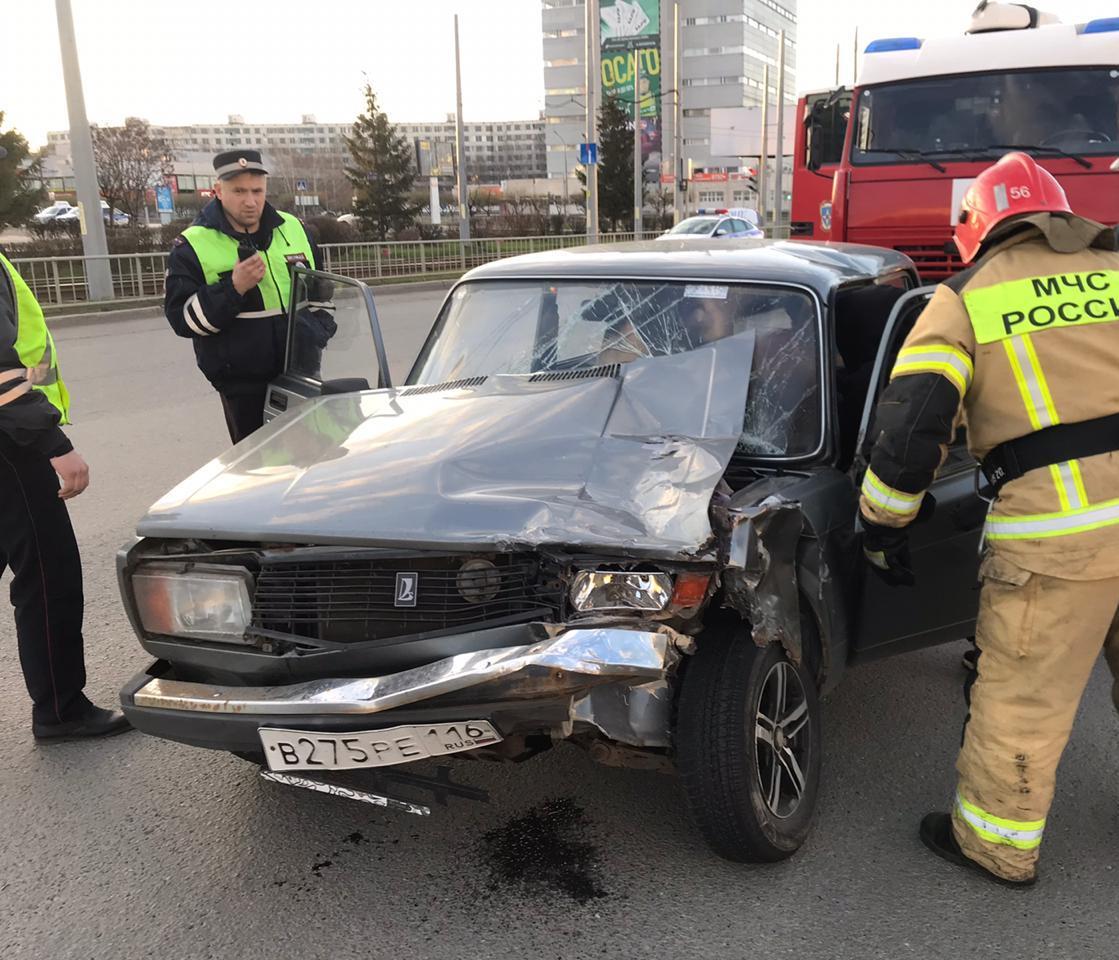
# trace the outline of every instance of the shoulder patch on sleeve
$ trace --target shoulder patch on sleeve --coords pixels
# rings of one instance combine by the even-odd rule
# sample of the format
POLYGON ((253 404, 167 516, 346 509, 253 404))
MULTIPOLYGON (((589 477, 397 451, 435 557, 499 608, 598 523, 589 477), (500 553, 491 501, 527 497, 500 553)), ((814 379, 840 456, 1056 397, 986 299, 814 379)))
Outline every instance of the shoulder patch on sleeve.
POLYGON ((187 242, 184 236, 180 234, 174 238, 172 242, 172 246, 176 247, 184 245, 187 242))

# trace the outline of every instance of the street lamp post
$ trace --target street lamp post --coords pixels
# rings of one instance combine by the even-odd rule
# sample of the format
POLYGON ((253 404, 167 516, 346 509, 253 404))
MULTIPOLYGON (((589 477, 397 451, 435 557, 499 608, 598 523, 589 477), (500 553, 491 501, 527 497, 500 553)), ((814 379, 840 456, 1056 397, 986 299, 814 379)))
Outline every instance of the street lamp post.
POLYGON ((467 175, 464 142, 464 130, 458 20, 458 14, 454 15, 454 25, 456 90, 456 146, 458 167, 459 223, 460 241, 470 240, 469 209, 467 191, 467 175))
POLYGON ((564 203, 562 224, 566 225, 566 218, 569 208, 569 169, 568 165, 570 146, 559 133, 558 131, 554 130, 552 132, 564 148, 563 154, 564 162, 564 172, 563 199, 564 203))
POLYGON ((112 277, 100 204, 100 196, 91 133, 85 107, 70 0, 55 0, 70 129, 72 160, 80 209, 83 252, 86 258, 86 274, 89 298, 93 300, 107 300, 113 297, 112 277))

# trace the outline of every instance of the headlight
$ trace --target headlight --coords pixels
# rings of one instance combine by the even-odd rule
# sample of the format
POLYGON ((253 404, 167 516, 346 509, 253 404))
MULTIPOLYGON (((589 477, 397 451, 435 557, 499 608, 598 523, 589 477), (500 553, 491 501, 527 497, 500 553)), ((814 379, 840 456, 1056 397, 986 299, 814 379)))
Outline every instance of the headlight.
POLYGON ((245 568, 214 565, 193 565, 188 569, 179 564, 145 564, 132 576, 132 584, 140 620, 148 633, 227 642, 243 643, 245 631, 251 623, 252 609, 249 587, 252 581, 250 572, 245 568))
POLYGON ((659 612, 669 605, 673 591, 673 581, 669 574, 661 572, 639 572, 605 571, 581 571, 576 577, 571 590, 571 598, 575 609, 581 612, 626 610, 650 611, 659 612))

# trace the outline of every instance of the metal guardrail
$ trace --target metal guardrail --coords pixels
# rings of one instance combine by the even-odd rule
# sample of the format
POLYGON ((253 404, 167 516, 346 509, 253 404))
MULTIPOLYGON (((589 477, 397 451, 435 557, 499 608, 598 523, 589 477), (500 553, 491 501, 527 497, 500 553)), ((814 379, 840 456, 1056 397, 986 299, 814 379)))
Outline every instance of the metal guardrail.
MULTIPOLYGON (((367 282, 394 280, 460 273, 487 262, 520 254, 587 245, 589 238, 581 233, 536 237, 477 238, 464 241, 451 240, 366 242, 321 245, 324 270, 367 282)), ((108 261, 113 283, 113 303, 162 296, 169 253, 153 252, 86 257, 82 256, 34 258, 15 258, 11 261, 42 305, 56 306, 87 301, 86 270, 92 260, 108 261)), ((598 242, 607 243, 634 240, 637 235, 629 233, 599 234, 598 242)), ((658 231, 645 231, 640 238, 647 239, 658 235, 658 231)))

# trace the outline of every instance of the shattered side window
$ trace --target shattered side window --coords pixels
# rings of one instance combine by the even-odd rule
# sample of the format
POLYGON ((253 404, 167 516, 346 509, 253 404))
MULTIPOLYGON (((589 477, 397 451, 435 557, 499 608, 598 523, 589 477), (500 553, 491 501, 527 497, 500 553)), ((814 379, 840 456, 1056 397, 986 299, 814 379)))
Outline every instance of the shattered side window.
POLYGON ((575 370, 683 353, 750 329, 756 333, 756 345, 740 453, 757 456, 797 456, 815 451, 820 435, 818 372, 818 320, 813 299, 801 291, 757 285, 693 282, 615 281, 606 279, 559 281, 478 281, 458 286, 438 320, 433 334, 418 360, 411 383, 431 384, 477 376, 575 370))
POLYGON ((756 342, 743 433, 738 446, 738 453, 749 456, 804 456, 814 453, 819 445, 822 429, 819 372, 819 339, 814 307, 806 295, 788 295, 777 307, 756 319, 756 342))

